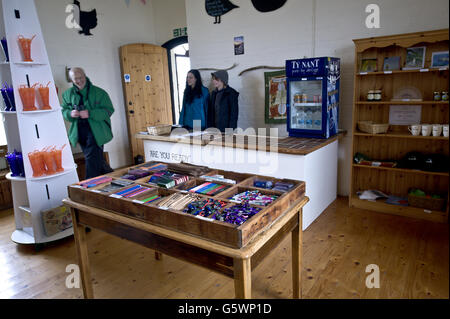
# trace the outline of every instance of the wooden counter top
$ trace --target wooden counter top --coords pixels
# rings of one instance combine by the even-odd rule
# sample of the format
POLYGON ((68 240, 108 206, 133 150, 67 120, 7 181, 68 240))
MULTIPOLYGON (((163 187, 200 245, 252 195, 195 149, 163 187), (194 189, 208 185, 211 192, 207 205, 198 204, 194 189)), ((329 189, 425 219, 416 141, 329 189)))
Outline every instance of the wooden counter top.
POLYGON ((230 136, 223 136, 214 138, 212 135, 206 136, 199 136, 193 137, 191 134, 178 136, 163 135, 153 136, 154 135, 137 134, 136 138, 147 140, 159 141, 177 143, 194 144, 203 146, 212 145, 246 149, 269 151, 287 154, 306 155, 315 151, 333 142, 342 137, 346 133, 339 133, 339 134, 328 139, 303 138, 289 137, 281 137, 277 138, 263 137, 266 139, 258 143, 257 136, 236 135, 230 136), (208 136, 210 139, 206 139, 208 136))

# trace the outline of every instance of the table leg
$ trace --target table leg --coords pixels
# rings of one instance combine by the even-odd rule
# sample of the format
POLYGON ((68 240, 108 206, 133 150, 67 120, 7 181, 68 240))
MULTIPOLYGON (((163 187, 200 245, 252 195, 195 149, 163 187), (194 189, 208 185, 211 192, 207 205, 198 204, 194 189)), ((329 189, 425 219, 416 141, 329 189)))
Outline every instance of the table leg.
POLYGON ((94 299, 92 284, 90 274, 90 269, 88 255, 87 242, 86 238, 85 227, 78 224, 76 216, 76 210, 70 207, 72 217, 75 242, 76 247, 81 278, 84 298, 89 299, 94 299))
POLYGON ((251 263, 250 258, 244 259, 234 258, 233 269, 234 267, 234 275, 235 295, 237 299, 251 299, 251 263))
POLYGON ((298 226, 294 228, 291 234, 292 238, 292 269, 293 291, 293 299, 300 299, 302 295, 301 288, 301 279, 302 257, 302 213, 301 209, 298 214, 299 221, 298 226))

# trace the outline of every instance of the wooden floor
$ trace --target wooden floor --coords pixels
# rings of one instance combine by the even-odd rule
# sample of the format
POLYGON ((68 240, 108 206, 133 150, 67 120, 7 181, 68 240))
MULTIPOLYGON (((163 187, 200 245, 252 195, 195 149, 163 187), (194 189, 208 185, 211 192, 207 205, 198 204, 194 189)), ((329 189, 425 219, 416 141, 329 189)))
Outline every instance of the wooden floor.
MULTIPOLYGON (((304 233, 302 285, 303 298, 449 298, 449 243, 448 224, 441 224, 348 208, 347 198, 338 198, 304 233), (380 288, 366 289, 366 266, 370 264, 377 264, 380 270, 380 288)), ((158 262, 151 250, 93 229, 87 236, 95 298, 234 298, 233 280, 199 267, 165 256, 158 262)), ((0 211, 0 298, 83 298, 81 289, 66 289, 66 265, 77 263, 73 237, 49 245, 42 250, 36 252, 33 246, 16 245, 9 238, 15 227, 12 210, 0 211)), ((252 277, 252 288, 253 298, 292 298, 289 236, 254 270, 252 277)))

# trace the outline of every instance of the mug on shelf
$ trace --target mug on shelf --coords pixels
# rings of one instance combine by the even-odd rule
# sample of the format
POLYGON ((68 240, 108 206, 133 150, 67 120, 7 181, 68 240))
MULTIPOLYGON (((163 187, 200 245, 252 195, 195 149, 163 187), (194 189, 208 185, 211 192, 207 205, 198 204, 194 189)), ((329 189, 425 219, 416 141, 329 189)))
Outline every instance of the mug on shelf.
POLYGON ((422 124, 422 136, 430 136, 432 131, 432 126, 429 124, 422 124))
POLYGON ((432 135, 436 137, 441 135, 442 133, 443 128, 441 124, 433 124, 432 127, 432 135))
POLYGON ((443 132, 443 136, 445 137, 449 137, 449 124, 446 124, 442 126, 443 132))
POLYGON ((420 135, 421 131, 421 125, 419 124, 416 124, 409 126, 408 129, 410 133, 414 136, 416 136, 420 135))

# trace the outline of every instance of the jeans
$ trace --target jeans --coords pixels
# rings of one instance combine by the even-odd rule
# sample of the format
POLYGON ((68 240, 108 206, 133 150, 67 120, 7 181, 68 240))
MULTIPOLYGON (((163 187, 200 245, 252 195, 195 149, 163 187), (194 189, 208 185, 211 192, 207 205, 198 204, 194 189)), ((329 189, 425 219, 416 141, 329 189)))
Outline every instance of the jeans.
POLYGON ((86 179, 92 178, 101 175, 108 173, 113 171, 111 167, 107 164, 103 156, 103 145, 98 147, 94 136, 88 123, 79 123, 82 124, 78 126, 78 141, 82 149, 83 153, 85 157, 86 169, 86 179))

